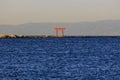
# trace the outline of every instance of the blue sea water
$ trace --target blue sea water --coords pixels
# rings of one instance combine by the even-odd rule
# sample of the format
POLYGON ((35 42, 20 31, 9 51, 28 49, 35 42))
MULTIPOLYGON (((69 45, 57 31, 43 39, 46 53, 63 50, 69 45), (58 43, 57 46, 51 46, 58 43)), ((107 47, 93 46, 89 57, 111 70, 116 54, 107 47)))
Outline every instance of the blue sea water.
POLYGON ((114 38, 108 37, 104 38, 100 37, 93 37, 89 38, 43 38, 37 39, 33 38, 25 39, 0 39, 0 80, 120 80, 120 38, 118 37, 114 38))

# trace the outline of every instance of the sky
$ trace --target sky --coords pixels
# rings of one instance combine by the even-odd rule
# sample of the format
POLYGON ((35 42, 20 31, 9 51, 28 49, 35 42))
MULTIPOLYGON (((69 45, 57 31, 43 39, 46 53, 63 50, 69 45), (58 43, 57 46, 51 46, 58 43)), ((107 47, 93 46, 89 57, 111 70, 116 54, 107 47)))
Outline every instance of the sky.
POLYGON ((0 0, 0 25, 6 25, 10 24, 15 25, 27 23, 50 23, 67 22, 88 22, 100 20, 120 20, 120 0, 0 0))

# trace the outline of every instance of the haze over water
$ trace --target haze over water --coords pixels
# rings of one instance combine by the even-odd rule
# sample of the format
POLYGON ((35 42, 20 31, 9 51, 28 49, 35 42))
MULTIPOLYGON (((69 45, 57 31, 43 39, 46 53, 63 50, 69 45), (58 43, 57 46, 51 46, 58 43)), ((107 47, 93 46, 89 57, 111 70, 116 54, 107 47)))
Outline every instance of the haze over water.
POLYGON ((120 15, 120 1, 118 0, 0 0, 0 33, 7 34, 12 33, 10 34, 27 35, 54 35, 54 28, 57 27, 65 27, 66 29, 65 34, 68 35, 120 35, 120 30, 119 26, 120 24, 119 22, 120 18, 119 13, 120 15), (61 23, 65 23, 66 24, 61 24, 61 23), (110 21, 108 20, 112 20, 112 22, 110 21), (93 23, 88 23, 91 22, 93 23), (101 21, 102 19, 102 23, 101 21))

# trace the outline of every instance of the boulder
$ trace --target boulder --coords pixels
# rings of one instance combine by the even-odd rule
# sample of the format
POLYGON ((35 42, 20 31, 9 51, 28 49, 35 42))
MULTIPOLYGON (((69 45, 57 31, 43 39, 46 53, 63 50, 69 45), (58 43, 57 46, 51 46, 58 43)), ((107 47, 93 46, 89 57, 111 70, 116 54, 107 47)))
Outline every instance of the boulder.
POLYGON ((13 34, 0 34, 0 38, 16 38, 17 36, 13 34))
POLYGON ((7 37, 12 38, 16 38, 16 35, 12 34, 8 34, 7 37))
POLYGON ((5 38, 7 36, 4 34, 0 34, 0 38, 5 38))

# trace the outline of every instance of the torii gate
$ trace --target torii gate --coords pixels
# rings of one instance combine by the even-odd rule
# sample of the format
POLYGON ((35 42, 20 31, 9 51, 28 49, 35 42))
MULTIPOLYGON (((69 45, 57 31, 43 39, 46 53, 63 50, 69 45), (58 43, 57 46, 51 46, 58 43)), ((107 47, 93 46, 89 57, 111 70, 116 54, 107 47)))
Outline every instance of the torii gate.
POLYGON ((64 32, 65 28, 55 28, 56 33, 56 37, 64 37, 64 32), (62 35, 59 35, 59 31, 61 31, 62 35))

